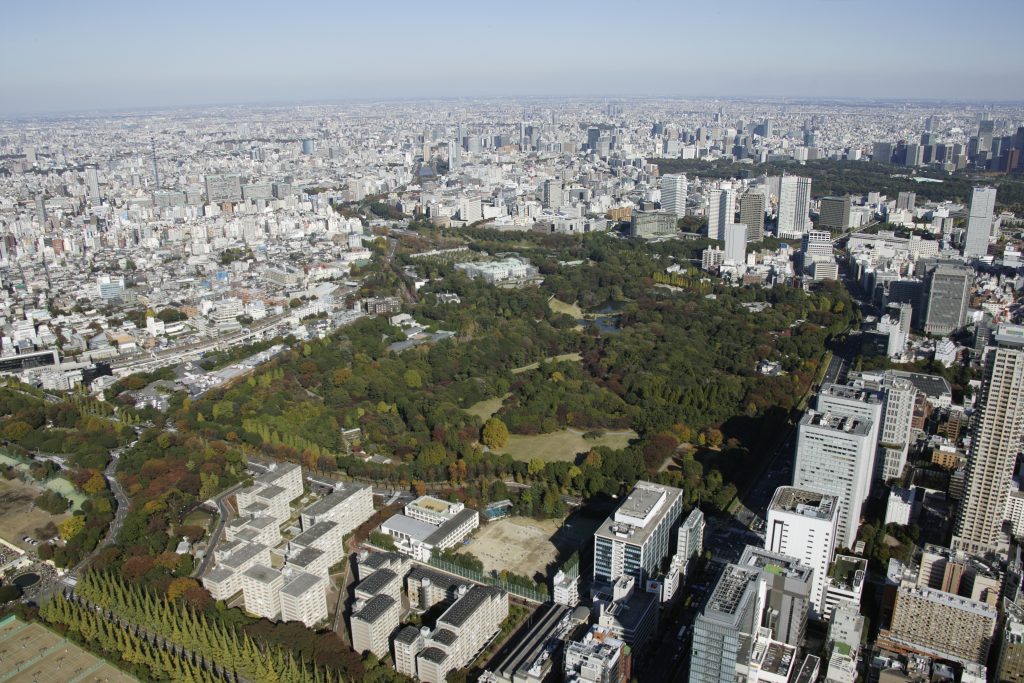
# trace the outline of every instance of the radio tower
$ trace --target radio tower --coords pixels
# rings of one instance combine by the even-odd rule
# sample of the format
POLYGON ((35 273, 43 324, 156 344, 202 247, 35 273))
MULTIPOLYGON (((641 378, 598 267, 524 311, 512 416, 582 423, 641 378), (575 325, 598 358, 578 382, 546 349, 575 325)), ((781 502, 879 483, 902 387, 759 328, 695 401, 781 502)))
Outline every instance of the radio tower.
POLYGON ((160 190, 160 182, 155 145, 155 139, 152 136, 151 138, 152 163, 153 167, 155 190, 160 190))

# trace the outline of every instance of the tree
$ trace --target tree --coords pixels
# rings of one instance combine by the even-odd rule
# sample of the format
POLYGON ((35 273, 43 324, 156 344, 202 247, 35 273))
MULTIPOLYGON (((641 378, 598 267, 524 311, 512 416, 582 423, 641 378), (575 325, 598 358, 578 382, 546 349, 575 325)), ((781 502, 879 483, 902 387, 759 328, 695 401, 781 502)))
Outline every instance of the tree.
POLYGON ((87 482, 82 486, 85 492, 93 496, 105 490, 107 485, 103 475, 97 472, 91 476, 87 482))
POLYGON ((483 428, 482 435, 483 442, 488 448, 495 449, 500 449, 507 445, 509 438, 509 432, 507 427, 503 421, 495 416, 488 419, 483 428))
POLYGON ((167 588, 167 595, 170 600, 175 600, 183 596, 189 589, 198 587, 196 580, 188 577, 178 577, 171 580, 167 588))
POLYGON ((85 522, 84 517, 76 515, 67 519, 60 523, 59 528, 61 538, 68 541, 75 537, 85 529, 85 522))
POLYGON ((420 374, 417 370, 410 368, 404 372, 404 380, 407 388, 414 389, 418 389, 422 387, 422 378, 420 374))

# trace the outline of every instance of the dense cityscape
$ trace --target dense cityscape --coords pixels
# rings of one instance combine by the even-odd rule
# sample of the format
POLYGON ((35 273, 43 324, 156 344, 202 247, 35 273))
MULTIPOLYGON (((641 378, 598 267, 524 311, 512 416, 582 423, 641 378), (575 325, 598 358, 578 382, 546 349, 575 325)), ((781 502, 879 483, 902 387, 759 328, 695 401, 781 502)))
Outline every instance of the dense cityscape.
POLYGON ((189 105, 191 93, 136 94, 137 106, 91 107, 90 86, 25 88, 17 79, 47 67, 44 57, 1 76, 0 198, 0 683, 40 681, 627 683, 974 683, 1024 680, 1024 106, 1012 90, 973 100, 949 90, 918 98, 848 96, 484 95, 470 86, 457 97, 294 97, 257 92, 244 104, 226 88, 219 104, 189 105))

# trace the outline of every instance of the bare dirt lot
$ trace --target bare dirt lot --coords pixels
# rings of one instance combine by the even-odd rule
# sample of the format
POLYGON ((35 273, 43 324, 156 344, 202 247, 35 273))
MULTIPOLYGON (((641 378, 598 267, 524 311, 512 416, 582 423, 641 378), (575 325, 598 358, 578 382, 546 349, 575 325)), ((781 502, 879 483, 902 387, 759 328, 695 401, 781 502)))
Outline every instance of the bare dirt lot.
POLYGON ((30 550, 34 547, 22 540, 24 535, 35 536, 35 530, 50 521, 59 524, 67 515, 53 515, 35 507, 32 502, 43 490, 39 487, 17 480, 0 479, 0 537, 24 550, 30 550))
POLYGON ((552 540, 561 525, 558 520, 537 520, 520 517, 510 517, 483 525, 469 545, 461 547, 459 551, 472 553, 484 563, 485 572, 507 570, 517 574, 532 577, 538 573, 544 574, 549 564, 556 560, 558 549, 552 540))

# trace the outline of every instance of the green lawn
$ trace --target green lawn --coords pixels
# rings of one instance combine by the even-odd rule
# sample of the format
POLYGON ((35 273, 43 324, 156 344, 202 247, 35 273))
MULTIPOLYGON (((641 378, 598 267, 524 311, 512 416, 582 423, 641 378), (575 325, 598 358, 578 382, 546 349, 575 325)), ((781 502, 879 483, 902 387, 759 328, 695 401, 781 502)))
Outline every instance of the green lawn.
MULTIPOLYGON (((545 362, 558 362, 567 361, 578 362, 583 358, 579 352, 573 352, 545 358, 545 362)), ((512 374, 517 374, 538 368, 540 364, 538 363, 531 363, 511 370, 512 374)))
POLYGON ((496 452, 510 454, 513 458, 525 462, 537 457, 544 461, 574 461, 578 454, 587 452, 592 448, 598 446, 606 446, 616 450, 628 446, 630 440, 637 438, 636 432, 632 430, 609 432, 596 439, 586 439, 582 437, 585 432, 573 429, 564 429, 552 433, 537 435, 511 435, 509 442, 503 449, 496 449, 496 452))
POLYGON ((548 307, 554 312, 568 315, 576 319, 582 318, 584 314, 576 302, 570 304, 553 297, 548 300, 548 307))
POLYGON ((506 394, 501 397, 497 397, 480 401, 465 409, 465 412, 478 417, 483 422, 490 418, 496 412, 501 408, 504 399, 511 394, 506 394))

